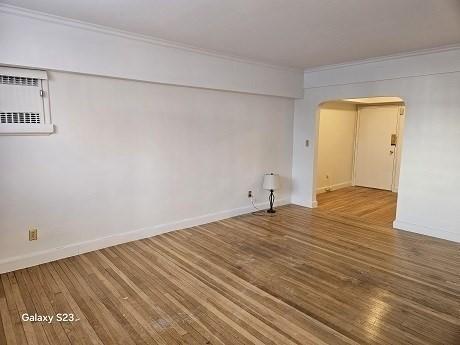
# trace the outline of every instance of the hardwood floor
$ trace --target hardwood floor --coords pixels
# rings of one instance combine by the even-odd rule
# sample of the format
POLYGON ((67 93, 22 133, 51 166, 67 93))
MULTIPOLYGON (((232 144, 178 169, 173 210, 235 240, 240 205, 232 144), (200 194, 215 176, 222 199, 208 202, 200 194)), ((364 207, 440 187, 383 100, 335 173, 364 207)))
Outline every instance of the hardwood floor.
POLYGON ((280 208, 274 216, 246 215, 129 243, 1 275, 0 294, 0 344, 274 344, 278 345, 299 344, 460 344, 460 244, 395 230, 289 204, 280 208), (20 317, 23 313, 46 315, 74 312, 79 322, 23 322, 20 317))
POLYGON ((390 191, 361 187, 347 187, 335 191, 322 193, 317 195, 318 209, 351 218, 359 219, 368 222, 391 227, 396 215, 396 210, 397 194, 390 191))

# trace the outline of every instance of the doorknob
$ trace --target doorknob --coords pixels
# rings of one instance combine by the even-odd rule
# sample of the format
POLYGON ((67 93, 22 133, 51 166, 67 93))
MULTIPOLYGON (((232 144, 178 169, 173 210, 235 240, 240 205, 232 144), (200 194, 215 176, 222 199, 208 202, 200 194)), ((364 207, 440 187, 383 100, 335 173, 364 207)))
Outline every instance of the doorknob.
POLYGON ((389 151, 390 155, 394 154, 394 150, 391 150, 389 151))

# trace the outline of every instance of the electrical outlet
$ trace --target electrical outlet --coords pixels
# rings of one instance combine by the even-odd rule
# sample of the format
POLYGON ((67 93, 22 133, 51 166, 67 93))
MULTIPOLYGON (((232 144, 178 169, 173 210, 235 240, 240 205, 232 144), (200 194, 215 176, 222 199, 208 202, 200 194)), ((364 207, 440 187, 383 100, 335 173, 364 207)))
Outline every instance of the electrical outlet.
POLYGON ((252 198, 252 191, 248 191, 248 198, 252 198))
POLYGON ((30 228, 29 231, 29 241, 33 241, 38 239, 38 229, 36 228, 30 228))

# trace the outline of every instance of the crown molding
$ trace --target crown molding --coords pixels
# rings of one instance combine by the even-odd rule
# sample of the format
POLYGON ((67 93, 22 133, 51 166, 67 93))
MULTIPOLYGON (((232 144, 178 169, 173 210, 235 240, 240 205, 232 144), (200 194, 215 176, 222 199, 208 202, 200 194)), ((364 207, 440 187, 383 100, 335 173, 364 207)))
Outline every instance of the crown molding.
POLYGON ((337 64, 325 65, 312 68, 308 68, 304 70, 304 74, 330 70, 349 67, 362 65, 380 62, 403 59, 405 58, 445 52, 457 50, 460 50, 460 44, 452 44, 454 45, 449 45, 426 49, 419 50, 396 54, 386 55, 378 57, 351 61, 337 64))
POLYGON ((223 54, 217 51, 207 49, 203 49, 182 43, 161 39, 146 35, 140 34, 82 21, 66 17, 59 16, 15 6, 7 4, 0 3, 0 12, 26 17, 34 19, 82 29, 86 30, 120 37, 132 40, 139 41, 159 46, 167 47, 179 50, 192 52, 236 62, 261 66, 278 70, 297 72, 302 71, 302 69, 288 66, 276 65, 232 55, 228 54, 223 54))
MULTIPOLYGON (((12 14, 50 22, 68 26, 125 38, 148 43, 154 45, 192 52, 219 58, 231 61, 256 65, 279 70, 283 70, 297 72, 301 70, 300 68, 272 64, 229 54, 224 54, 218 51, 200 48, 182 43, 157 38, 147 35, 140 34, 101 25, 91 23, 38 11, 28 9, 7 4, 0 3, 0 12, 12 14)), ((342 68, 347 67, 399 59, 416 56, 438 53, 460 49, 460 44, 456 44, 443 46, 407 52, 351 61, 342 63, 327 65, 304 69, 303 73, 310 73, 342 68)))

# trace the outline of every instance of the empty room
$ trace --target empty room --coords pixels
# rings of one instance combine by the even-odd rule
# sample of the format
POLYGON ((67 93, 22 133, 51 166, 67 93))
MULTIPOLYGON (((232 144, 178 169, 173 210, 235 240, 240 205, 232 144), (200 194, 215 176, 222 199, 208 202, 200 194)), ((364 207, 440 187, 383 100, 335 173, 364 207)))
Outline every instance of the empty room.
POLYGON ((135 345, 139 344, 290 345, 369 344, 460 345, 460 0, 290 0, 149 0, 0 0, 0 345, 135 345))

